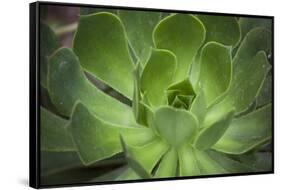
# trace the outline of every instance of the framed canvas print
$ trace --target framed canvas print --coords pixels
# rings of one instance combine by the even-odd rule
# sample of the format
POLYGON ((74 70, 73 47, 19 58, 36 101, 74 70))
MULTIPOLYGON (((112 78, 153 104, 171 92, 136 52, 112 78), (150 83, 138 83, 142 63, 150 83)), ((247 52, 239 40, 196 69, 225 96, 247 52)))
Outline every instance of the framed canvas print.
POLYGON ((274 173, 273 124, 273 81, 274 69, 273 38, 274 18, 270 16, 247 15, 171 10, 89 5, 45 2, 30 3, 30 186, 35 188, 149 181, 274 173))

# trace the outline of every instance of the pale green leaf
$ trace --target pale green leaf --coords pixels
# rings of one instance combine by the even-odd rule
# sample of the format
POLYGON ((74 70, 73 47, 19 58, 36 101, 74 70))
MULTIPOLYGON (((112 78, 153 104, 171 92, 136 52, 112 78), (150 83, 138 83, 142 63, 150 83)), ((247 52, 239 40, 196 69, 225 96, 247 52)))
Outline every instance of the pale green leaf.
POLYGON ((147 63, 146 64, 141 77, 141 90, 146 93, 147 97, 149 101, 153 106, 157 106, 165 104, 167 100, 165 95, 165 91, 169 85, 173 82, 173 78, 175 73, 176 65, 176 57, 170 52, 166 50, 163 50, 153 49, 150 57, 147 63))
POLYGON ((85 104, 94 114, 106 121, 119 124, 130 125, 136 125, 135 119, 132 111, 130 107, 109 96, 98 89, 87 80, 79 63, 78 57, 75 55, 71 49, 63 48, 57 51, 49 60, 48 87, 49 93, 52 101, 60 112, 62 115, 69 116, 76 101, 79 100, 85 104))
POLYGON ((194 99, 191 105, 190 110, 197 118, 199 125, 199 127, 202 127, 202 122, 203 124, 207 111, 207 107, 205 99, 204 91, 202 90, 201 89, 198 95, 197 93, 197 95, 194 99))
POLYGON ((213 160, 206 152, 197 150, 198 149, 194 149, 194 153, 196 158, 199 169, 201 173, 202 174, 206 175, 223 174, 228 172, 221 166, 217 160, 213 160))
POLYGON ((199 65, 200 63, 200 74, 197 89, 201 88, 204 92, 207 105, 208 106, 213 103, 214 100, 220 96, 226 91, 229 86, 231 80, 232 70, 232 62, 231 57, 230 48, 216 42, 209 42, 202 48, 200 60, 199 65))
POLYGON ((175 147, 179 146, 180 145, 184 142, 189 142, 194 134, 198 128, 198 123, 195 117, 188 111, 180 109, 176 109, 171 107, 165 106, 167 107, 161 107, 156 110, 155 115, 154 122, 155 120, 155 126, 161 137, 171 145, 175 147))
POLYGON ((177 167, 178 159, 177 151, 173 148, 171 148, 163 157, 161 160, 156 172, 154 176, 156 178, 162 178, 175 177, 176 175, 176 171, 177 167))
POLYGON ((194 152, 194 148, 187 144, 185 144, 178 150, 179 158, 179 175, 182 176, 194 176, 199 175, 201 174, 200 169, 197 162, 197 158, 195 156, 194 152))
POLYGON ((187 14, 175 14, 168 16, 163 19, 159 23, 155 28, 153 35, 154 42, 156 47, 162 49, 167 49, 171 51, 176 55, 178 63, 177 69, 175 77, 175 81, 180 81, 184 79, 188 76, 189 68, 191 64, 194 57, 205 39, 205 29, 203 25, 199 19, 194 16, 187 14))
POLYGON ((235 112, 233 110, 225 114, 217 121, 209 126, 206 126, 198 133, 194 142, 195 147, 200 150, 205 150, 207 149, 216 143, 223 135, 229 126, 231 122, 235 112))
POLYGON ((120 140, 120 134, 124 137, 127 142, 133 145, 142 145, 153 140, 154 138, 154 133, 150 129, 142 127, 124 127, 116 125, 111 124, 100 119, 95 115, 91 114, 85 106, 81 103, 77 103, 72 114, 71 121, 69 128, 71 134, 80 156, 83 162, 88 165, 102 159, 110 157, 120 152, 122 152, 122 148, 120 140))
POLYGON ((133 95, 133 63, 130 57, 124 28, 120 20, 116 15, 109 13, 105 13, 104 12, 84 16, 80 16, 80 20, 74 40, 74 51, 79 58, 81 64, 85 70, 91 73, 101 80, 109 85, 113 88, 129 98, 132 99, 133 95))
POLYGON ((153 140, 153 141, 142 146, 135 146, 129 145, 125 140, 124 144, 125 143, 126 157, 128 158, 130 166, 141 176, 145 176, 146 177, 150 176, 151 173, 153 169, 158 162, 164 154, 168 151, 169 147, 164 141, 158 138, 157 138, 153 140))

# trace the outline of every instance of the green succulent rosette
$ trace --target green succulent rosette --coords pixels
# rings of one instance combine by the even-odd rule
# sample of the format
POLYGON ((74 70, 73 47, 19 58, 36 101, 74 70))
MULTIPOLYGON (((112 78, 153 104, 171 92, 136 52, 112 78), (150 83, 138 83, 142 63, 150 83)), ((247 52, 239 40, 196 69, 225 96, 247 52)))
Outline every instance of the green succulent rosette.
POLYGON ((80 18, 73 42, 73 49, 60 47, 57 37, 50 27, 42 21, 41 26, 41 92, 46 98, 41 100, 41 178, 44 183, 70 182, 90 182, 195 176, 223 174, 245 173, 272 170, 272 152, 271 148, 272 128, 271 81, 272 81, 270 57, 272 44, 271 21, 266 19, 207 15, 177 14, 164 14, 157 12, 120 10, 113 12, 100 11, 86 12, 80 18), (111 88, 130 103, 125 103, 101 90, 88 77, 93 77, 111 88))

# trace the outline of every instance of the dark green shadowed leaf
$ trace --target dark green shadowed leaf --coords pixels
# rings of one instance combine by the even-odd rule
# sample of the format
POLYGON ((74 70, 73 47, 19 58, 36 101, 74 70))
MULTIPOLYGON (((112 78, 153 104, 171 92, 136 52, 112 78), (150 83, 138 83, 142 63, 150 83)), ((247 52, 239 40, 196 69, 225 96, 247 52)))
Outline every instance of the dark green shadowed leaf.
POLYGON ((60 114, 55 106, 52 102, 50 98, 48 90, 46 89, 41 85, 40 86, 40 106, 45 108, 51 112, 57 115, 61 115, 60 114))
POLYGON ((272 79, 272 75, 270 72, 269 74, 266 78, 264 82, 258 97, 257 98, 257 106, 259 107, 267 104, 272 102, 273 101, 272 90, 273 83, 272 79))
POLYGON ((192 95, 177 95, 177 97, 182 103, 183 101, 183 103, 188 111, 189 107, 190 109, 191 104, 194 99, 194 96, 192 95))
POLYGON ((239 26, 240 24, 242 38, 244 38, 249 31, 253 29, 258 27, 262 27, 271 31, 272 29, 272 19, 261 18, 257 18, 241 17, 239 20, 239 26))
POLYGON ((69 169, 78 167, 82 167, 84 166, 79 157, 76 151, 58 152, 46 151, 42 151, 40 152, 41 160, 41 167, 40 165, 41 171, 41 177, 45 176, 49 176, 55 173, 69 169))
POLYGON ((120 124, 129 125, 136 125, 133 113, 130 107, 107 95, 98 89, 93 85, 89 82, 84 74, 77 57, 72 50, 66 48, 62 48, 57 51, 49 60, 48 87, 51 99, 54 104, 62 115, 69 116, 72 110, 74 104, 78 99, 85 104, 90 110, 92 112, 99 117, 109 122, 120 124))
POLYGON ((102 159, 110 157, 122 151, 120 140, 120 135, 123 135, 125 140, 129 143, 135 145, 142 145, 146 143, 151 141, 154 137, 153 133, 150 129, 141 127, 123 127, 111 124, 104 121, 100 119, 96 116, 90 113, 84 105, 78 102, 75 107, 71 118, 71 122, 69 128, 72 135, 73 140, 78 150, 80 156, 83 162, 88 165, 102 159))
POLYGON ((238 159, 240 162, 249 167, 254 171, 256 172, 267 171, 272 171, 273 167, 272 162, 273 164, 273 157, 272 152, 250 152, 245 154, 239 155, 235 155, 235 159, 238 159))
POLYGON ((170 52, 166 50, 161 50, 153 49, 150 57, 147 63, 146 64, 141 77, 141 90, 146 93, 147 97, 149 101, 153 106, 157 106, 161 105, 166 104, 167 98, 166 100, 165 92, 166 88, 173 82, 173 78, 175 73, 176 65, 176 57, 170 52))
POLYGON ((166 94, 169 106, 170 105, 172 105, 177 95, 181 94, 181 91, 179 90, 166 90, 166 94))
POLYGON ((179 160, 179 168, 180 176, 194 176, 199 175, 201 174, 200 169, 197 162, 197 158, 195 156, 193 147, 187 144, 185 144, 178 150, 179 160))
POLYGON ((40 65, 40 84, 45 88, 47 88, 47 82, 48 62, 48 58, 60 45, 58 39, 55 34, 53 30, 46 24, 42 21, 40 21, 40 65))
POLYGON ((91 15, 81 16, 76 34, 74 40, 74 51, 77 55, 83 68, 127 97, 132 99, 133 93, 133 63, 130 57, 124 28, 119 18, 111 13, 97 13, 91 15))
POLYGON ((237 21, 234 17, 230 16, 207 15, 206 15, 198 15, 198 17, 202 22, 204 25, 206 29, 206 40, 205 42, 215 41, 223 44, 229 46, 235 47, 239 41, 240 39, 240 30, 239 25, 237 21))
POLYGON ((155 115, 154 122, 155 120, 155 126, 161 137, 171 145, 175 147, 179 146, 180 145, 184 142, 189 142, 196 131, 198 127, 198 123, 195 117, 189 112, 184 110, 172 108, 173 107, 161 107, 156 110, 155 115))
POLYGON ((173 102, 171 106, 175 108, 180 108, 187 109, 186 105, 177 97, 176 97, 173 102))
POLYGON ((175 14, 168 16, 163 19, 159 23, 155 28, 153 35, 154 42, 156 47, 162 49, 167 49, 173 52, 177 56, 178 65, 175 77, 175 81, 180 81, 186 78, 188 74, 189 68, 195 55, 205 39, 205 29, 203 25, 199 19, 194 16, 187 14, 175 14))
POLYGON ((231 154, 241 154, 246 152, 252 149, 257 146, 266 142, 271 139, 272 135, 271 129, 272 127, 272 108, 271 103, 251 113, 236 119, 234 119, 225 133, 222 137, 213 147, 215 150, 231 154))
POLYGON ((176 171, 177 167, 178 159, 177 151, 173 148, 171 148, 163 157, 161 160, 157 170, 154 176, 156 178, 162 178, 175 177, 176 175, 176 171))
POLYGON ((204 92, 207 106, 211 104, 214 100, 220 96, 226 91, 229 86, 231 80, 232 70, 232 63, 231 59, 230 48, 216 42, 209 42, 202 48, 200 62, 200 72, 199 81, 197 89, 201 88, 204 92))
POLYGON ((41 141, 40 147, 41 145, 41 151, 58 151, 56 152, 75 151, 74 146, 71 137, 66 128, 68 121, 54 114, 42 107, 40 109, 40 123, 41 129, 40 133, 41 141))
POLYGON ((209 126, 205 126, 199 133, 196 138, 194 142, 195 147, 200 150, 205 150, 207 149, 216 143, 223 135, 229 126, 235 113, 233 109, 232 111, 231 111, 227 113, 216 122, 214 123, 209 126))
POLYGON ((113 14, 117 14, 117 11, 113 9, 97 8, 84 7, 80 7, 80 15, 86 15, 95 13, 104 12, 108 12, 113 14))
POLYGON ((191 103, 193 99, 193 96, 187 96, 181 95, 177 95, 174 100, 172 104, 170 105, 173 107, 178 108, 182 108, 188 110, 191 103))
POLYGON ((250 172, 254 171, 249 167, 249 165, 244 164, 239 162, 239 161, 232 159, 224 154, 214 151, 209 150, 208 152, 207 150, 208 155, 214 160, 216 161, 224 168, 229 172, 227 173, 233 173, 250 172))
POLYGON ((141 179, 141 177, 131 168, 127 165, 123 166, 105 174, 105 175, 100 176, 94 179, 94 182, 109 181, 115 181, 132 180, 141 179))
POLYGON ((135 54, 139 60, 141 64, 146 64, 147 60, 149 57, 151 49, 154 45, 152 39, 152 33, 155 26, 159 21, 160 19, 161 13, 157 12, 139 11, 133 10, 135 11, 127 10, 118 10, 118 14, 123 23, 125 27, 128 39, 131 46, 135 54))
POLYGON ((133 169, 128 167, 125 171, 120 174, 119 175, 115 180, 115 181, 126 180, 134 180, 141 179, 141 178, 133 169))

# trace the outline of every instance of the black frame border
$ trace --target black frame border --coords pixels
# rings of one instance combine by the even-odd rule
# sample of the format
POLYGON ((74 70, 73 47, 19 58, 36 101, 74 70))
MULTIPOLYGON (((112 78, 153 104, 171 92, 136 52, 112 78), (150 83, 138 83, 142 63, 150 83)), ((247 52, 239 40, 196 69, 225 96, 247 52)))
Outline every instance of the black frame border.
POLYGON ((56 2, 38 1, 29 4, 29 58, 30 62, 29 67, 30 74, 29 75, 29 186, 37 189, 46 188, 69 187, 100 185, 122 184, 127 183, 137 183, 159 181, 165 181, 206 178, 223 177, 246 176, 252 175, 271 174, 275 174, 275 165, 274 167, 275 159, 275 137, 274 129, 275 123, 274 119, 275 111, 274 113, 275 107, 274 102, 275 98, 274 91, 275 82, 274 78, 275 74, 274 65, 274 16, 262 15, 255 15, 243 14, 200 11, 179 10, 137 7, 116 6, 108 5, 83 4, 77 3, 68 3, 56 2), (85 183, 62 184, 52 185, 41 185, 40 180, 40 121, 40 82, 40 51, 39 47, 40 43, 40 29, 39 25, 40 15, 40 6, 42 5, 62 6, 95 8, 131 10, 138 11, 165 12, 169 13, 173 12, 176 13, 183 13, 207 15, 236 16, 242 17, 271 19, 272 23, 272 80, 272 146, 272 170, 263 172, 251 172, 243 173, 223 174, 207 175, 164 178, 132 180, 112 181, 85 183))

